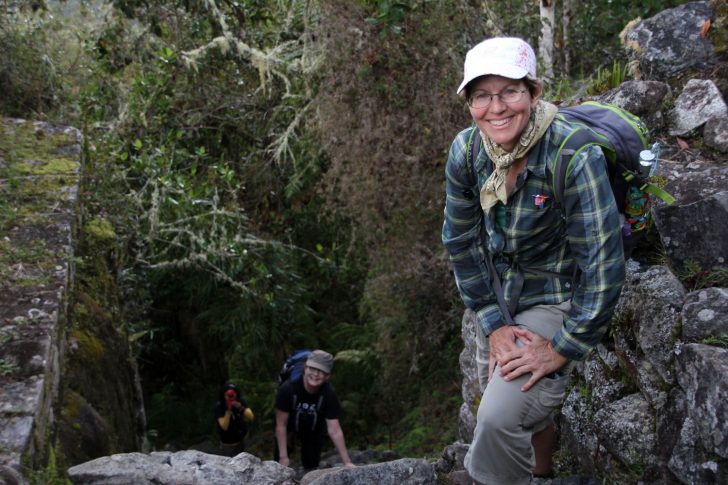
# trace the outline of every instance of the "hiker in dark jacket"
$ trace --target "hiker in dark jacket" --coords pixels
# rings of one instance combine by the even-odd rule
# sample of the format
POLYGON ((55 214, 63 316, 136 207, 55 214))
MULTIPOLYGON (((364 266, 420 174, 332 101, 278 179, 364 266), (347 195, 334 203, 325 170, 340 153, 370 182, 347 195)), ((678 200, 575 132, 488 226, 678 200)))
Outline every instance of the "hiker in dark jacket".
POLYGON ((220 438, 220 451, 222 455, 232 457, 244 451, 244 439, 247 433, 247 423, 251 422, 254 418, 253 412, 235 384, 229 383, 224 386, 221 391, 214 410, 216 426, 218 430, 220 438))
POLYGON ((473 441, 464 460, 469 474, 478 483, 515 485, 530 483, 531 477, 551 475, 551 457, 555 434, 551 413, 562 402, 572 361, 582 360, 606 333, 625 278, 620 219, 608 178, 602 150, 592 145, 574 156, 567 173, 563 204, 555 205, 551 179, 556 151, 574 126, 557 116, 557 107, 541 100, 542 84, 536 77, 536 58, 532 48, 520 38, 491 38, 480 43, 466 54, 463 80, 457 91, 466 98, 476 128, 482 135, 482 145, 470 164, 468 153, 471 128, 460 132, 451 145, 446 170, 446 201, 442 240, 448 251, 457 286, 465 305, 475 313, 478 369, 482 394, 473 441))
POLYGON ((286 467, 290 465, 289 451, 292 447, 291 437, 299 440, 301 448, 301 462, 304 469, 313 469, 319 466, 325 435, 327 432, 338 452, 344 465, 349 467, 353 466, 346 447, 344 435, 339 420, 341 410, 339 402, 333 387, 328 381, 333 367, 334 360, 331 354, 321 350, 313 350, 307 360, 301 378, 287 381, 280 386, 275 403, 275 423, 276 447, 274 459, 286 467))

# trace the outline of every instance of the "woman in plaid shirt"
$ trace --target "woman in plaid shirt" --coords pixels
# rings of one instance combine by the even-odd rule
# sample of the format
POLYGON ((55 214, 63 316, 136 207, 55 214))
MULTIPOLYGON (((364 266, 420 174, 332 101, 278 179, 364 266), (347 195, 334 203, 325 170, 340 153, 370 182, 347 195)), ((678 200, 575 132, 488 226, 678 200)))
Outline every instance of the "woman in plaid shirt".
POLYGON ((553 410, 562 403, 572 361, 582 360, 606 333, 625 278, 619 216, 608 178, 604 156, 598 147, 590 146, 575 155, 567 170, 563 203, 555 205, 552 176, 557 149, 575 128, 557 114, 556 106, 541 100, 542 84, 536 77, 536 56, 529 44, 517 38, 490 38, 473 47, 466 56, 463 80, 457 92, 465 96, 476 127, 463 130, 452 143, 446 169, 447 198, 442 236, 463 302, 476 314, 477 364, 483 395, 478 412, 474 438, 464 462, 476 484, 529 484, 531 477, 552 475, 551 456, 554 440, 553 410), (473 130, 480 130, 481 149, 470 158, 468 151, 473 130), (499 306, 497 293, 504 299, 499 306))

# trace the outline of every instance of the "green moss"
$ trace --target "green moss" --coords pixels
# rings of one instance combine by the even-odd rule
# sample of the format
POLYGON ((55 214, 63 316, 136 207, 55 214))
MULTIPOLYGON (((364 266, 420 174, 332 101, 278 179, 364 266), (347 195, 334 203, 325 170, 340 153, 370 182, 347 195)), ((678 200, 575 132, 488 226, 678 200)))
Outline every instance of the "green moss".
POLYGON ((578 391, 581 397, 587 402, 591 402, 591 391, 588 386, 586 384, 579 386, 578 391))
POLYGON ((21 161, 17 161, 14 167, 17 175, 43 175, 66 174, 71 174, 78 168, 78 162, 67 158, 47 158, 42 160, 32 159, 28 159, 21 161))
POLYGON ((15 375, 20 369, 16 363, 9 360, 7 361, 4 359, 0 359, 0 376, 9 377, 15 375))
POLYGON ((105 219, 95 218, 88 222, 85 227, 85 232, 90 241, 103 242, 114 241, 117 236, 113 227, 109 221, 105 219))
POLYGON ((75 340, 78 345, 77 356, 88 365, 96 365, 101 361, 104 355, 104 349, 102 343, 96 336, 84 331, 76 329, 71 334, 71 340, 75 340))
POLYGON ((0 154, 4 162, 0 165, 0 234, 6 234, 10 237, 0 241, 0 279, 7 284, 18 287, 35 287, 49 284, 52 272, 59 259, 55 249, 48 246, 46 239, 51 218, 56 217, 53 207, 68 201, 68 193, 63 189, 76 184, 78 163, 70 158, 68 148, 77 141, 66 133, 55 133, 51 130, 36 129, 35 125, 28 121, 18 123, 0 119, 0 154))
POLYGON ((714 49, 717 54, 725 53, 728 49, 728 3, 720 0, 711 0, 711 7, 715 13, 715 20, 710 27, 708 35, 713 45, 714 49))
POLYGON ((79 395, 74 392, 69 392, 65 394, 61 410, 61 414, 64 419, 70 421, 74 421, 79 415, 81 409, 83 405, 83 399, 79 395))
POLYGON ((48 450, 48 461, 44 469, 33 471, 28 478, 31 485, 72 485, 72 482, 65 476, 65 472, 58 466, 55 449, 51 446, 48 450))
POLYGON ((79 167, 77 161, 70 159, 63 155, 62 148, 72 145, 77 141, 66 133, 50 133, 36 128, 32 122, 28 121, 16 124, 6 121, 0 123, 0 150, 8 163, 5 169, 0 172, 0 177, 5 177, 12 174, 32 175, 72 173, 79 167))
POLYGON ((80 320, 84 319, 89 316, 89 312, 85 305, 81 303, 76 303, 73 308, 72 314, 74 320, 80 320))
POLYGON ((56 263, 56 256, 47 248, 44 240, 34 239, 27 242, 23 245, 15 245, 9 240, 0 240, 0 278, 5 284, 25 287, 46 285, 50 279, 50 271, 56 263))
POLYGON ((710 336, 703 339, 701 343, 712 346, 724 348, 728 348, 728 334, 724 333, 719 334, 721 335, 715 336, 710 336))
POLYGON ((81 305, 80 310, 84 312, 83 318, 74 318, 77 327, 97 329, 103 324, 113 318, 110 309, 109 304, 103 305, 86 291, 101 296, 104 291, 110 291, 102 277, 85 276, 82 283, 86 290, 79 290, 76 294, 76 306, 81 305))

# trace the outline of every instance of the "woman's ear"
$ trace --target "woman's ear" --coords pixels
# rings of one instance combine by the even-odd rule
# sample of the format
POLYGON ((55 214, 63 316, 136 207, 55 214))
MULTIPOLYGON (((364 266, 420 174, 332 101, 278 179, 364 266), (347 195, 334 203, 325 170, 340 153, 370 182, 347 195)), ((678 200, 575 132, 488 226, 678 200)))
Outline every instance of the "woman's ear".
POLYGON ((535 81, 535 88, 533 92, 531 104, 534 108, 540 99, 543 91, 543 85, 541 81, 537 81, 536 83, 535 81))

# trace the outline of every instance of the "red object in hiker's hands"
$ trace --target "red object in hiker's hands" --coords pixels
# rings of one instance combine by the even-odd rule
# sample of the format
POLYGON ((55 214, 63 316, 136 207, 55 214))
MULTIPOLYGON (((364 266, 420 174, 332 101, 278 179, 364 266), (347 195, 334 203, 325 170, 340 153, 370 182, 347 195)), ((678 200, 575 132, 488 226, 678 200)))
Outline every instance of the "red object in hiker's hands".
POLYGON ((234 390, 230 389, 225 394, 225 396, 228 407, 233 406, 237 401, 237 396, 234 390))

